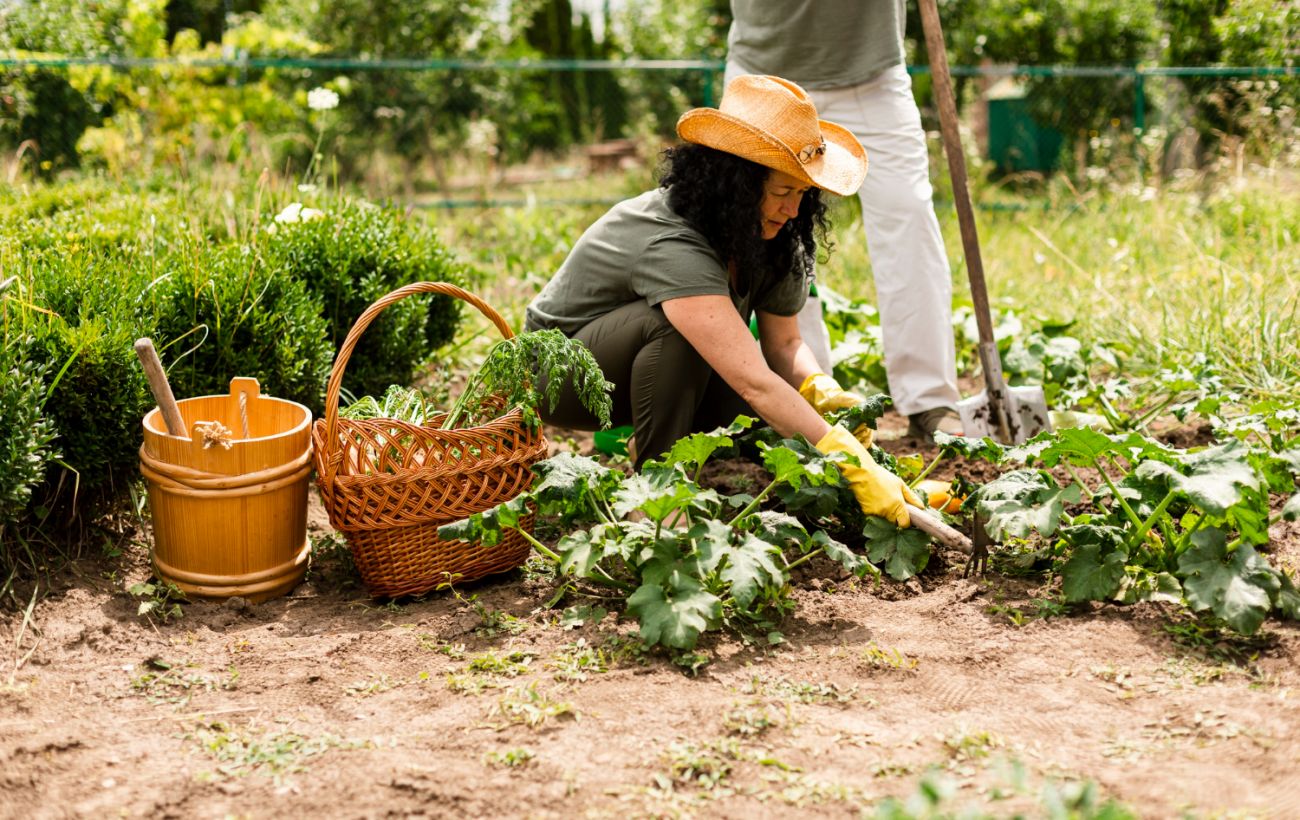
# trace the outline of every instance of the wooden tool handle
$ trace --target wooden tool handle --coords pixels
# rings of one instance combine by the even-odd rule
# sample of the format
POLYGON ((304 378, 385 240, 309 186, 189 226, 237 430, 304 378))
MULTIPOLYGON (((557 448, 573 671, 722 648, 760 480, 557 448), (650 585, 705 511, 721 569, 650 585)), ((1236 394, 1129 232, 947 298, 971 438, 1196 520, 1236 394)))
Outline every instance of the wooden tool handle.
POLYGON ((151 340, 147 336, 136 340, 134 348, 145 372, 152 393, 160 410, 169 434, 175 436, 185 436, 185 425, 160 360, 151 340))
POLYGON ((908 503, 906 506, 910 516, 912 526, 930 535, 948 547, 959 550, 969 555, 975 550, 970 539, 955 529, 947 525, 929 511, 908 503))

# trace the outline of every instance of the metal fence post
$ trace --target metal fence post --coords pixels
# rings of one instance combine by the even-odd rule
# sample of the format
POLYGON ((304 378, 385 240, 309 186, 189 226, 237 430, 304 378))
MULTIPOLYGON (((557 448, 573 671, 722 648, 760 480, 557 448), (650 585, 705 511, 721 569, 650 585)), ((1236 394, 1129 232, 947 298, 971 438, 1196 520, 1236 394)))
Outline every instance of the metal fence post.
POLYGON ((710 68, 701 69, 704 73, 702 93, 703 99, 701 104, 705 107, 714 107, 714 70, 710 68))
POLYGON ((1139 137, 1143 135, 1145 130, 1145 111, 1146 107, 1145 88, 1145 71, 1140 67, 1134 69, 1135 73, 1134 102, 1134 126, 1136 133, 1139 137))

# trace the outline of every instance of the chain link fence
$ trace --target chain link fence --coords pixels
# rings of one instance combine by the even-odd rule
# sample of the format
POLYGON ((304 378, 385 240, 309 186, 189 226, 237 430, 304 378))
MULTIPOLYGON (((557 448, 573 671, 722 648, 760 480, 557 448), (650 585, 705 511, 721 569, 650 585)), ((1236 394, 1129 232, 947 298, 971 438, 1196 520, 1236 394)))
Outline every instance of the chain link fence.
MULTIPOLYGON (((573 180, 647 165, 672 134, 678 114, 693 106, 718 104, 723 65, 708 60, 368 60, 341 58, 241 58, 218 59, 0 57, 0 130, 8 179, 23 171, 47 176, 80 165, 126 174, 168 163, 230 163, 271 168, 295 177, 324 173, 415 201, 446 205, 507 201, 512 185, 573 180)), ((1075 183, 1191 173, 1224 161, 1300 169, 1300 77, 1294 67, 1215 68, 1009 67, 953 67, 972 161, 989 177, 1017 181, 1065 174, 1075 183)), ((936 132, 927 68, 910 68, 927 128, 936 132)))

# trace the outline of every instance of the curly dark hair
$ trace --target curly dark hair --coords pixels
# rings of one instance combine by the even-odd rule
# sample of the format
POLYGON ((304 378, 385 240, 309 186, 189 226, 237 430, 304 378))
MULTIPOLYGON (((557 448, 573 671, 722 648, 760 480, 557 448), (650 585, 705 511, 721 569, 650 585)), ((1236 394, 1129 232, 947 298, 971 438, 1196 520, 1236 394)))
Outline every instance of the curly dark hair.
POLYGON ((698 144, 685 143, 663 151, 659 186, 667 190, 669 206, 701 232, 725 263, 735 263, 736 269, 747 278, 754 271, 762 271, 777 278, 786 275, 811 278, 819 240, 826 253, 831 251, 829 214, 820 189, 813 187, 802 197, 798 216, 788 221, 777 236, 769 241, 762 240, 760 207, 764 194, 764 183, 772 171, 766 167, 726 152, 698 144))

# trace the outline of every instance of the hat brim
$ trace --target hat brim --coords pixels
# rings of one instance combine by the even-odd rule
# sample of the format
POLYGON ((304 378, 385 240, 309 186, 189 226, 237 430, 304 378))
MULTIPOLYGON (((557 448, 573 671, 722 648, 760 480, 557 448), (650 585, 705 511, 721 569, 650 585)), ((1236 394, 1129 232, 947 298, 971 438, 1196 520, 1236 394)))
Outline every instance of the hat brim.
POLYGON ((697 108, 683 113, 677 124, 677 133, 683 140, 724 151, 789 174, 812 185, 841 196, 847 196, 857 192, 865 178, 868 162, 866 151, 848 129, 825 120, 818 120, 826 151, 803 164, 793 151, 770 134, 744 121, 713 108, 697 108))

